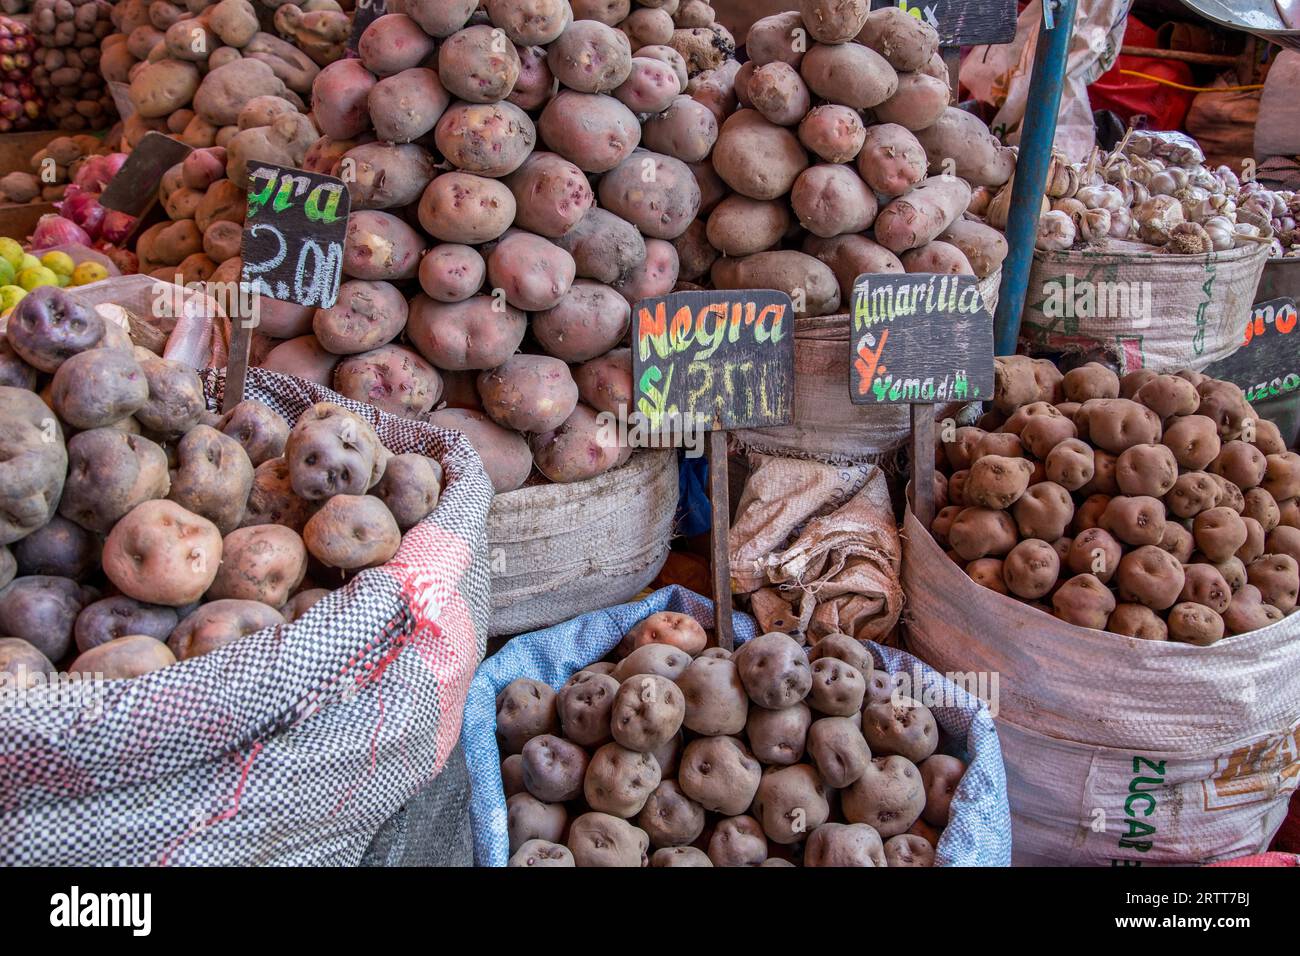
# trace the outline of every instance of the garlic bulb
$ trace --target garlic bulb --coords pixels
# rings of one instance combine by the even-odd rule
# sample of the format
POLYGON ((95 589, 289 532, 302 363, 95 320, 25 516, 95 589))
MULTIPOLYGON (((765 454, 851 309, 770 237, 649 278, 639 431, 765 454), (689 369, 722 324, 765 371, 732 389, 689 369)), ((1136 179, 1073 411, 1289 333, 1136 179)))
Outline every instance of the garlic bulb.
POLYGON ((1058 211, 1066 213, 1077 226, 1083 214, 1087 211, 1087 207, 1077 198, 1072 197, 1070 198, 1063 198, 1054 200, 1051 205, 1051 211, 1058 211))
POLYGON ((1035 244, 1036 248, 1043 251, 1067 251, 1074 243, 1077 233, 1074 223, 1067 213, 1059 211, 1049 211, 1040 217, 1035 244))
POLYGON ((1205 228, 1201 224, 1194 222, 1183 222, 1176 225, 1170 230, 1169 239, 1163 248, 1164 251, 1172 254, 1201 255, 1211 252, 1214 248, 1212 239, 1205 228))
POLYGON ((1178 167, 1167 167, 1152 175, 1146 184, 1153 195, 1163 195, 1172 196, 1188 186, 1188 175, 1186 171, 1178 167))
POLYGON ((1117 239, 1129 239, 1133 225, 1132 214, 1128 208, 1120 211, 1110 214, 1110 222, 1109 237, 1117 239))
POLYGON ((1045 188, 1046 196, 1053 198, 1060 198, 1072 196, 1079 187, 1080 170, 1065 160, 1061 154, 1054 152, 1050 162, 1045 188))
POLYGON ((1234 171, 1229 167, 1225 165, 1220 165, 1214 172, 1214 177, 1218 180, 1221 187, 1221 191, 1230 196, 1236 196, 1240 189, 1240 180, 1234 171))
POLYGON ((1221 184, 1212 172, 1200 165, 1194 165, 1188 169, 1188 176, 1189 184, 1205 189, 1210 192, 1217 192, 1221 184))
POLYGON ((1173 227, 1184 220, 1181 204, 1171 196, 1163 195, 1156 195, 1134 209, 1134 217, 1139 229, 1139 235, 1143 241, 1153 245, 1162 245, 1167 242, 1173 227))
POLYGON ((1076 198, 1090 209, 1103 208, 1113 212, 1126 207, 1122 193, 1119 189, 1112 185, 1084 186, 1076 194, 1076 198))
POLYGON ((1131 184, 1132 188, 1132 193, 1130 201, 1130 207, 1136 207, 1150 198, 1151 194, 1147 186, 1134 180, 1131 184))
POLYGON ((1102 208, 1087 209, 1076 224, 1080 236, 1087 242, 1094 244, 1101 244, 1109 237, 1112 224, 1112 214, 1110 210, 1102 208))
POLYGON ((1216 251, 1225 251, 1234 248, 1235 238, 1232 221, 1226 216, 1213 216, 1202 224, 1210 238, 1216 251))

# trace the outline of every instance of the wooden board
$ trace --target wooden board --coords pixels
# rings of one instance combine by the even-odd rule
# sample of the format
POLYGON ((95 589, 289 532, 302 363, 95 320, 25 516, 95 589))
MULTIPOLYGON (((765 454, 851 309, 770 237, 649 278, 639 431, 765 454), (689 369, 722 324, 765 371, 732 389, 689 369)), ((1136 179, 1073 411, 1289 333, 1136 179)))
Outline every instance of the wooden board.
POLYGON ((787 424, 792 416, 794 308, 787 294, 773 290, 706 291, 693 290, 639 301, 633 310, 633 412, 643 416, 652 431, 680 426, 708 431, 787 424))
POLYGON ((854 404, 939 404, 950 401, 978 401, 992 398, 994 386, 993 321, 973 276, 889 273, 860 275, 855 282, 850 309, 850 396, 854 404))
POLYGON ((185 159, 192 150, 190 146, 157 131, 149 131, 138 143, 100 196, 100 205, 140 218, 156 201, 162 177, 168 169, 185 159))
POLYGON ((939 33, 941 47, 952 47, 1008 43, 1015 37, 1018 12, 1016 0, 873 0, 873 10, 891 6, 901 7, 918 19, 933 26, 939 33))
POLYGON ((34 156, 52 140, 68 134, 57 130, 43 130, 39 131, 12 132, 0 134, 0 177, 16 171, 34 172, 31 163, 34 156))

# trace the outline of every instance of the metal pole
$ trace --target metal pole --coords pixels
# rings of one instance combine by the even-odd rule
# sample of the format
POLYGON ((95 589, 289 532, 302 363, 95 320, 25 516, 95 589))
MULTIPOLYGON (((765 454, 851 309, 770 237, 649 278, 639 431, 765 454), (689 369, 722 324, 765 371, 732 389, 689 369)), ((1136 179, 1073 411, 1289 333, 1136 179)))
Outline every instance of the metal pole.
POLYGON ((1026 300, 1038 220, 1048 172, 1067 63, 1067 54, 1078 0, 1043 0, 1044 13, 1038 37, 1023 126, 1006 235, 1009 252, 1004 264, 995 323, 995 355, 1012 355, 1016 351, 1022 310, 1026 300))

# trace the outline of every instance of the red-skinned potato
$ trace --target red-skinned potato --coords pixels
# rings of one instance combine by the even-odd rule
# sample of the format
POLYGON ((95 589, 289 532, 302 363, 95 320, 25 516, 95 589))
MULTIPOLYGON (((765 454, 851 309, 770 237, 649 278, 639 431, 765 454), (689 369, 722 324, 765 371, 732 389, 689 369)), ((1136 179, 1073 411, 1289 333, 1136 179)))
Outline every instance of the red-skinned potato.
POLYGON ((653 751, 673 738, 679 731, 685 715, 685 702, 682 692, 673 682, 660 675, 643 675, 631 676, 620 685, 611 714, 611 733, 615 741, 628 749, 643 753, 653 751))
POLYGON ((166 644, 150 636, 130 635, 108 641, 80 654, 68 668, 68 674, 78 674, 88 678, 99 677, 108 680, 128 679, 166 667, 175 662, 176 658, 166 644))
POLYGON ((577 402, 577 387, 568 368, 562 361, 547 356, 517 355, 479 376, 478 389, 486 411, 499 425, 519 431, 544 432, 557 428, 572 414, 577 402))
POLYGON ((1116 603, 1114 596, 1097 577, 1089 573, 1080 573, 1071 578, 1058 588, 1052 595, 1052 604, 1055 616, 1068 623, 1093 629, 1104 630, 1110 616, 1115 609, 1116 603))
POLYGON ((374 567, 386 562, 396 554, 401 542, 401 533, 392 515, 382 501, 375 496, 338 494, 330 498, 307 522, 303 530, 303 540, 312 556, 328 567, 351 570, 374 567))
POLYGON ((938 744, 938 728, 931 711, 920 702, 907 697, 900 696, 888 702, 870 703, 863 709, 862 724, 863 734, 875 755, 898 754, 917 764, 933 753, 938 744))
POLYGON ((151 500, 136 506, 114 526, 105 543, 103 557, 105 574, 122 593, 145 603, 181 607, 197 601, 210 586, 219 570, 222 554, 221 533, 212 522, 185 509, 173 501, 151 500))
POLYGON ((704 650, 708 638, 701 625, 692 616, 678 612, 664 611, 654 613, 637 624, 629 632, 632 647, 640 647, 649 644, 667 644, 675 647, 694 657, 704 650))
POLYGON ((178 662, 215 651, 246 636, 285 623, 281 614, 275 609, 255 601, 227 599, 207 602, 184 618, 168 638, 167 645, 178 662))
POLYGON ((928 823, 939 828, 945 827, 949 821, 951 802, 967 766, 958 758, 943 754, 935 754, 921 762, 918 766, 926 794, 926 804, 921 817, 928 823))
POLYGON ((1154 611, 1140 604, 1120 603, 1111 614, 1107 621, 1106 630, 1111 632, 1144 640, 1164 641, 1169 639, 1169 629, 1165 621, 1154 611))
POLYGON ((256 601, 275 607, 285 604, 301 582, 306 572, 307 552, 299 535, 289 528, 271 524, 236 529, 223 538, 221 566, 207 594, 208 600, 233 599, 256 601))
POLYGON ((467 437, 478 453, 493 484, 495 492, 499 494, 518 489, 527 479, 533 467, 532 455, 527 442, 521 435, 498 425, 481 412, 466 409, 448 408, 432 413, 425 418, 430 424, 462 432, 467 437))
POLYGON ((711 834, 708 843, 708 856, 715 867, 760 866, 766 861, 768 852, 767 839, 760 824, 752 816, 738 815, 720 821, 711 834))
POLYGON ((386 505, 402 533, 408 530, 432 512, 438 503, 443 484, 442 469, 436 460, 420 454, 403 454, 393 456, 388 460, 383 476, 374 489, 375 495, 386 505))
POLYGON ((0 638, 0 674, 10 679, 6 682, 21 689, 38 686, 55 673, 54 666, 44 654, 28 642, 18 638, 0 638))

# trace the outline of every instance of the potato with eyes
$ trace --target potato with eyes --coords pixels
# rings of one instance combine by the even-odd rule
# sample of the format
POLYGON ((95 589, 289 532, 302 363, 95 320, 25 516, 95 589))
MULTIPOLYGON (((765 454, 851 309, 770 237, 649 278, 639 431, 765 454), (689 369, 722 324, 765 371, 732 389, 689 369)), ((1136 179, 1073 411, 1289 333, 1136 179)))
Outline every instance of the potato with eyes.
POLYGON ((260 468, 263 463, 281 457, 290 431, 288 424, 282 417, 268 406, 257 400, 247 399, 237 404, 223 415, 216 426, 218 430, 237 441, 244 449, 255 469, 260 468))
POLYGON ((144 405, 134 411, 134 417, 144 429, 161 438, 170 439, 184 434, 198 423, 206 410, 206 401, 202 383, 195 371, 182 363, 150 355, 140 355, 139 364, 147 383, 148 397, 144 405))
POLYGON ((1213 562, 1221 562, 1232 556, 1246 542, 1247 529, 1240 515, 1231 508, 1220 506, 1203 511, 1195 517, 1193 524, 1193 533, 1198 550, 1213 562))
POLYGON ((1235 552, 1235 556, 1242 560, 1247 565, 1264 555, 1266 537, 1262 527, 1255 519, 1243 516, 1241 520, 1246 528, 1247 534, 1246 540, 1239 549, 1235 552))
POLYGON ((529 678, 517 678, 498 693, 495 701, 497 734, 504 754, 519 754, 528 740, 538 735, 559 733, 560 728, 556 707, 556 692, 545 683, 529 678))
POLYGON ((1193 518, 1202 512, 1217 506, 1221 493, 1219 484, 1207 472, 1189 471, 1179 476, 1163 498, 1166 506, 1173 515, 1180 518, 1193 518))
POLYGON ((1166 519, 1165 506, 1159 499, 1149 496, 1116 496, 1107 503, 1101 518, 1101 526, 1123 543, 1136 547, 1158 544, 1164 534, 1166 519))
POLYGON ((808 698, 809 704, 818 712, 831 716, 845 717, 857 714, 861 709, 866 690, 866 680, 855 667, 834 658, 822 658, 811 665, 812 685, 808 698))
POLYGON ((1012 506, 1011 511, 1019 533, 1024 538, 1036 538, 1052 542, 1063 536, 1069 527, 1074 516, 1074 503, 1068 490, 1052 481, 1043 481, 1034 485, 1012 506))
POLYGON ((920 816, 925 807, 926 797, 925 784, 915 763, 900 755, 873 758, 861 777, 841 793, 841 808, 844 818, 852 823, 864 823, 874 828, 885 839, 907 831, 920 816))
POLYGON ((570 826, 567 844, 578 867, 641 867, 646 865, 646 855, 649 845, 648 836, 644 831, 615 816, 600 812, 591 812, 578 817, 570 826))
POLYGON ((935 855, 935 847, 923 837, 913 834, 900 834, 891 838, 885 842, 884 849, 887 865, 894 868, 911 867, 930 867, 934 865, 935 855))
POLYGON ((149 398, 149 384, 141 367, 129 351, 121 349, 95 348, 71 356, 61 364, 52 381, 49 394, 52 407, 64 423, 77 429, 91 429, 109 426, 129 417, 145 406, 149 398))
POLYGON ((768 842, 759 821, 748 815, 738 815, 720 821, 714 829, 708 841, 708 856, 714 867, 751 867, 763 865, 768 857, 768 842))
POLYGON ((684 793, 708 810, 730 816, 743 813, 750 805, 757 790, 761 776, 760 764, 738 738, 718 736, 699 738, 690 742, 683 753, 678 773, 678 782, 684 793))
POLYGON ((746 737, 757 759, 767 765, 788 765, 798 762, 805 754, 806 740, 812 720, 811 709, 802 702, 777 711, 758 707, 750 707, 746 723, 746 737))
POLYGON ((1217 505, 1228 508, 1240 515, 1244 514, 1246 505, 1244 495, 1240 488, 1223 477, 1211 473, 1211 477, 1220 490, 1217 505))
POLYGON ((1231 601, 1232 589, 1218 569, 1213 564, 1190 564, 1183 567, 1184 583, 1178 598, 1179 602, 1190 602, 1204 606, 1220 614, 1226 611, 1231 601))
POLYGON ((1249 517, 1258 522, 1265 534, 1272 532, 1280 524, 1281 516, 1280 509, 1275 499, 1268 492, 1261 488, 1252 488, 1244 493, 1243 497, 1244 503, 1243 517, 1249 517))
POLYGON ((1091 399, 1114 399, 1120 396, 1120 380, 1114 371, 1108 367, 1097 362, 1091 362, 1065 372, 1062 385, 1066 399, 1073 402, 1082 403, 1091 399))
POLYGON ((841 823, 825 823, 812 832, 807 842, 804 858, 804 865, 810 867, 884 867, 888 865, 880 835, 873 827, 864 823, 845 824, 841 823))
POLYGON ((237 529, 224 536, 220 568, 208 592, 208 600, 235 599, 257 601, 275 607, 283 606, 302 581, 306 573, 307 551, 300 536, 290 528, 269 524, 237 529))
POLYGON ((763 773, 753 803, 752 810, 768 840, 781 845, 789 845, 802 841, 806 834, 827 821, 830 811, 825 786, 815 769, 805 764, 797 764, 792 766, 769 769, 763 773))
POLYGON ((1249 583, 1258 589, 1264 602, 1287 614, 1295 610, 1300 589, 1300 567, 1295 558, 1285 554, 1269 554, 1258 558, 1247 565, 1247 578, 1249 583))
POLYGON ((658 675, 676 681, 691 663, 690 656, 673 646, 665 644, 650 644, 636 649, 614 667, 613 675, 620 683, 638 674, 658 675))
POLYGON ((1116 398, 1112 399, 1095 399, 1084 402, 1079 412, 1090 444, 1116 455, 1135 445, 1159 442, 1162 434, 1161 421, 1158 415, 1150 409, 1134 401, 1116 398))
POLYGON ((1123 554, 1123 547, 1110 533, 1101 528, 1092 528, 1079 533, 1072 541, 1067 560, 1068 570, 1074 574, 1090 573, 1104 583, 1108 583, 1117 570, 1123 554))
POLYGON ((984 557, 1005 555, 1013 548, 1018 539, 1016 524, 1011 516, 1004 511, 975 507, 966 507, 953 520, 948 533, 949 542, 955 552, 965 561, 972 561, 984 557))
POLYGON ((558 694, 557 710, 564 737, 576 744, 587 747, 599 746, 610 740, 610 715, 619 684, 612 676, 584 670, 576 673, 558 694))
POLYGON ((395 455, 388 460, 382 477, 374 490, 375 494, 388 508, 401 531, 407 531, 433 512, 439 500, 443 485, 443 473, 438 461, 421 454, 412 453, 395 455))
POLYGON ((1182 567, 1174 557, 1156 546, 1142 546, 1125 555, 1121 561, 1117 573, 1119 597, 1126 602, 1138 603, 1158 611, 1167 609, 1177 601, 1186 580, 1182 567))
POLYGON ((807 651, 809 660, 813 665, 820 659, 828 657, 843 661, 857 670, 864 680, 869 679, 874 666, 872 657, 864 644, 851 636, 841 633, 827 634, 807 651))
POLYGON ((661 783, 661 768, 653 754, 634 751, 614 742, 601 746, 592 757, 587 767, 583 785, 583 794, 587 803, 593 810, 625 818, 633 817, 640 813, 650 795, 661 783))
POLYGON ((534 839, 525 842, 514 852, 507 863, 507 867, 533 868, 576 867, 572 854, 567 847, 548 841, 534 839))
POLYGON ((1155 376, 1140 386, 1132 397, 1136 401, 1150 409, 1163 420, 1178 416, 1193 415, 1197 410, 1201 399, 1194 384, 1175 375, 1164 374, 1155 376))
POLYGON ((114 526, 104 545, 103 564, 105 574, 121 593, 144 603, 180 607, 196 602, 210 586, 219 570, 222 554, 222 537, 216 526, 206 519, 187 511, 172 501, 150 499, 135 507, 114 526))
POLYGON ((308 520, 316 510, 315 504, 300 497, 293 491, 288 465, 284 458, 271 458, 257 466, 254 471, 253 480, 244 514, 241 523, 241 528, 270 524, 283 526, 301 534, 308 520))
POLYGON ((1234 384, 1225 381, 1205 379, 1196 386, 1201 399, 1196 413, 1214 420, 1220 440, 1227 442, 1240 437, 1246 420, 1254 420, 1255 415, 1240 388, 1234 384))
POLYGON ((1100 494, 1111 496, 1119 494, 1119 487, 1117 477, 1117 468, 1118 456, 1100 449, 1093 449, 1093 476, 1085 485, 1078 489, 1079 493, 1085 496, 1100 494))
POLYGON ((811 689, 812 675, 806 652, 789 635, 773 632, 761 635, 743 644, 734 657, 743 684, 752 701, 762 707, 777 709, 788 707, 804 699, 811 689))
POLYGON ((1074 422, 1063 415, 1056 416, 1036 416, 1027 420, 1019 434, 1023 444, 1035 458, 1042 460, 1060 443, 1078 437, 1078 431, 1074 422))
POLYGON ((1021 542, 1012 550, 1003 563, 1002 578, 1011 593, 1026 600, 1032 600, 1046 596, 1055 585, 1060 573, 1060 557, 1052 545, 1040 539, 1029 538, 1021 542))
POLYGON ((1162 443, 1170 449, 1181 468, 1191 471, 1199 471, 1205 469, 1219 456, 1222 446, 1214 420, 1204 415, 1188 415, 1171 422, 1163 434, 1162 443))
POLYGON ((1168 640, 1169 636, 1167 624, 1156 612, 1140 604, 1130 603, 1119 603, 1110 615, 1105 629, 1113 633, 1145 640, 1162 641, 1168 640))
POLYGON ((973 462, 970 469, 970 473, 962 492, 963 499, 972 505, 1000 510, 1010 507, 1026 492, 1033 469, 1033 464, 1024 458, 1011 458, 995 455, 987 455, 973 462))
POLYGON ((934 752, 938 744, 938 730, 936 722, 930 710, 918 701, 906 696, 899 696, 890 701, 866 705, 862 714, 862 733, 875 755, 898 754, 917 764, 934 752))
POLYGON ((524 746, 522 752, 523 783, 528 792, 543 802, 558 803, 576 799, 582 795, 588 763, 587 753, 581 748, 569 741, 554 735, 545 734, 531 738, 524 746))
POLYGON ((332 497, 305 524, 302 537, 310 554, 327 567, 349 570, 356 570, 383 565, 395 555, 401 543, 401 532, 388 509, 379 498, 373 496, 340 494, 332 497))
POLYGON ((749 703, 735 663, 731 660, 701 657, 694 660, 676 680, 685 702, 684 724, 689 730, 702 735, 739 735, 744 729, 749 708, 749 703))
POLYGON ((1109 618, 1116 608, 1115 597, 1098 578, 1091 574, 1077 574, 1056 590, 1052 596, 1052 605, 1055 616, 1068 623, 1083 627, 1101 630, 1105 629, 1109 618))
POLYGON ((624 681, 616 694, 610 716, 611 732, 614 740, 628 749, 643 752, 652 751, 669 741, 680 730, 685 714, 685 701, 682 692, 672 681, 657 675, 637 675, 624 681))
POLYGON ((1165 531, 1157 546, 1172 555, 1181 563, 1187 563, 1191 561, 1195 550, 1195 542, 1191 531, 1176 521, 1167 521, 1165 531))
POLYGON ((302 415, 291 431, 286 443, 284 457, 289 467, 292 486, 296 494, 308 501, 320 501, 338 494, 361 495, 380 480, 388 457, 371 425, 359 416, 333 403, 323 402, 315 405, 302 415))
POLYGON ((664 780, 651 793, 637 818, 637 823, 647 834, 652 847, 661 848, 687 845, 695 841, 703 831, 705 820, 705 810, 684 794, 675 780, 664 780))
POLYGON ((967 564, 965 570, 968 577, 980 586, 1004 595, 1009 593, 1004 578, 1004 560, 996 558, 981 558, 967 564))
POLYGON ((78 302, 57 287, 47 286, 34 289, 17 304, 7 325, 7 339, 12 350, 29 365, 42 372, 54 373, 64 361, 74 355, 104 345, 108 323, 92 309, 78 302))
POLYGON ((1260 486, 1279 502, 1300 496, 1300 455, 1295 452, 1266 455, 1266 474, 1260 486))
POLYGON ((1178 464, 1171 450, 1163 444, 1150 443, 1131 446, 1119 455, 1116 464, 1116 481, 1123 495, 1161 497, 1173 487, 1179 475, 1178 464))
POLYGON ((650 644, 666 644, 677 648, 693 658, 703 651, 707 643, 707 636, 702 626, 692 616, 678 612, 665 611, 652 614, 634 626, 628 636, 634 649, 650 644))
POLYGON ((508 797, 506 801, 509 846, 512 852, 535 840, 557 842, 562 838, 568 819, 566 808, 561 804, 547 804, 525 791, 508 797))
POLYGON ((205 424, 193 428, 181 439, 176 448, 179 464, 172 479, 168 497, 188 510, 213 522, 224 535, 236 529, 242 520, 253 482, 254 472, 247 454, 235 440, 205 424))
POLYGON ((1093 479, 1095 468, 1093 449, 1084 442, 1075 437, 1061 442, 1050 450, 1044 461, 1047 479, 1070 491, 1076 491, 1093 479))
POLYGON ((1241 440, 1232 440, 1222 444, 1220 453, 1208 467, 1210 472, 1223 478, 1245 492, 1258 486, 1264 479, 1267 467, 1267 459, 1264 453, 1254 445, 1241 440))
POLYGON ((860 719, 856 717, 823 717, 813 723, 808 731, 807 748, 810 759, 827 785, 838 791, 850 785, 864 773, 873 755, 860 728, 860 719))
POLYGON ((1169 610, 1168 623, 1169 639, 1178 642, 1192 644, 1198 646, 1208 646, 1223 638, 1225 631, 1225 621, 1219 614, 1207 607, 1195 603, 1183 602, 1175 605, 1169 610))
POLYGON ((1231 635, 1243 634, 1266 627, 1281 620, 1285 616, 1281 610, 1265 602, 1259 589, 1251 584, 1243 584, 1234 594, 1228 610, 1222 615, 1225 629, 1231 635))

